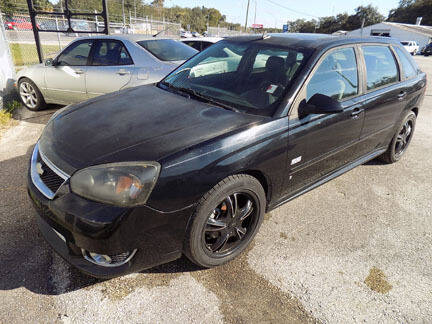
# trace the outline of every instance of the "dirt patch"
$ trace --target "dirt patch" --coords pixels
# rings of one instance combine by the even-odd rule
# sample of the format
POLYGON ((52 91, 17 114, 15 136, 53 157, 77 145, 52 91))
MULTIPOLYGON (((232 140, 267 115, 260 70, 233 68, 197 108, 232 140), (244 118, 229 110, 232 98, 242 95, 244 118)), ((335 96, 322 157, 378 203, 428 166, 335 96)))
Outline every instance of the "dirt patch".
POLYGON ((282 232, 280 232, 280 237, 283 239, 288 239, 288 237, 286 233, 282 232))
POLYGON ((101 291, 103 295, 111 300, 120 300, 124 298, 139 288, 144 287, 151 289, 156 287, 169 286, 170 282, 181 275, 181 273, 153 273, 147 274, 141 273, 137 273, 129 276, 116 278, 99 283, 102 287, 101 291))
POLYGON ((317 322, 303 307, 299 301, 270 283, 251 269, 247 261, 247 253, 243 253, 240 257, 225 265, 216 268, 199 271, 191 273, 194 278, 217 296, 220 303, 220 309, 226 322, 231 323, 251 323, 273 322, 294 323, 312 323, 317 322))
POLYGON ((364 282, 371 290, 384 294, 388 292, 392 289, 392 285, 388 283, 386 276, 383 272, 383 271, 375 267, 373 267, 372 269, 371 267, 369 274, 365 280, 364 282))

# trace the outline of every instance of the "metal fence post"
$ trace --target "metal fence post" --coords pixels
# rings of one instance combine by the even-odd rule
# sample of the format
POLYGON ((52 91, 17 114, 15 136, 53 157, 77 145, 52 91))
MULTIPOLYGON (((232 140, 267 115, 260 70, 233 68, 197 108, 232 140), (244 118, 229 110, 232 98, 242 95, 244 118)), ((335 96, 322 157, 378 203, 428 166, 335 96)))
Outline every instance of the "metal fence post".
MULTIPOLYGON (((61 46, 60 36, 59 32, 55 33, 57 34, 57 38, 60 50, 62 50, 62 44, 61 46)), ((56 29, 59 30, 58 19, 58 17, 55 17, 55 19, 56 29)))

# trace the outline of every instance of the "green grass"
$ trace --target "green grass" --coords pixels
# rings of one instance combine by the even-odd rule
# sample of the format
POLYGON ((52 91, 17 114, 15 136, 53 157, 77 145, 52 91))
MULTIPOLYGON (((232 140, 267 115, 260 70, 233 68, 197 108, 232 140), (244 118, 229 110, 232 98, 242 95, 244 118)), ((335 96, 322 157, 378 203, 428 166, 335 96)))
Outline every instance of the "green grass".
POLYGON ((17 101, 15 100, 13 101, 8 103, 4 105, 3 109, 0 109, 0 133, 13 124, 12 115, 13 111, 22 105, 17 101))
MULTIPOLYGON (((30 44, 10 43, 10 47, 14 64, 16 66, 35 64, 39 63, 38 58, 37 52, 35 44, 30 44)), ((60 49, 58 45, 42 45, 42 50, 45 58, 53 57, 60 49)))

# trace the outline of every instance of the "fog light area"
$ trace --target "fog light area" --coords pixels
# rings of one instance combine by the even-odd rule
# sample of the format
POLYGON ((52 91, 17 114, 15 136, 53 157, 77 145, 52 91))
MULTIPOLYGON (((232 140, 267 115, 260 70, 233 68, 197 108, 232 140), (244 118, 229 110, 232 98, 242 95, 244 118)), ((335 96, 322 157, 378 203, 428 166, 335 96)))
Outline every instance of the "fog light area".
POLYGON ((136 249, 131 252, 125 252, 120 254, 112 255, 99 254, 94 252, 90 252, 83 249, 81 249, 83 257, 88 261, 100 266, 109 267, 115 267, 120 266, 130 261, 136 253, 137 249, 136 249))

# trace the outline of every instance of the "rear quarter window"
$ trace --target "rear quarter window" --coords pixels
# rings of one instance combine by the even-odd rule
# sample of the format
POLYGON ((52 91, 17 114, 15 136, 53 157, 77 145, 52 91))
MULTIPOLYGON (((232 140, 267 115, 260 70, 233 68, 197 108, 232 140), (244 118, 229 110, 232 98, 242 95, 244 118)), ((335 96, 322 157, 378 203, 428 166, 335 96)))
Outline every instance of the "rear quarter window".
POLYGON ((413 65, 411 62, 411 59, 406 55, 410 55, 404 51, 400 48, 398 47, 394 47, 395 50, 400 62, 402 66, 403 74, 404 78, 409 79, 415 77, 417 74, 417 70, 413 65))

